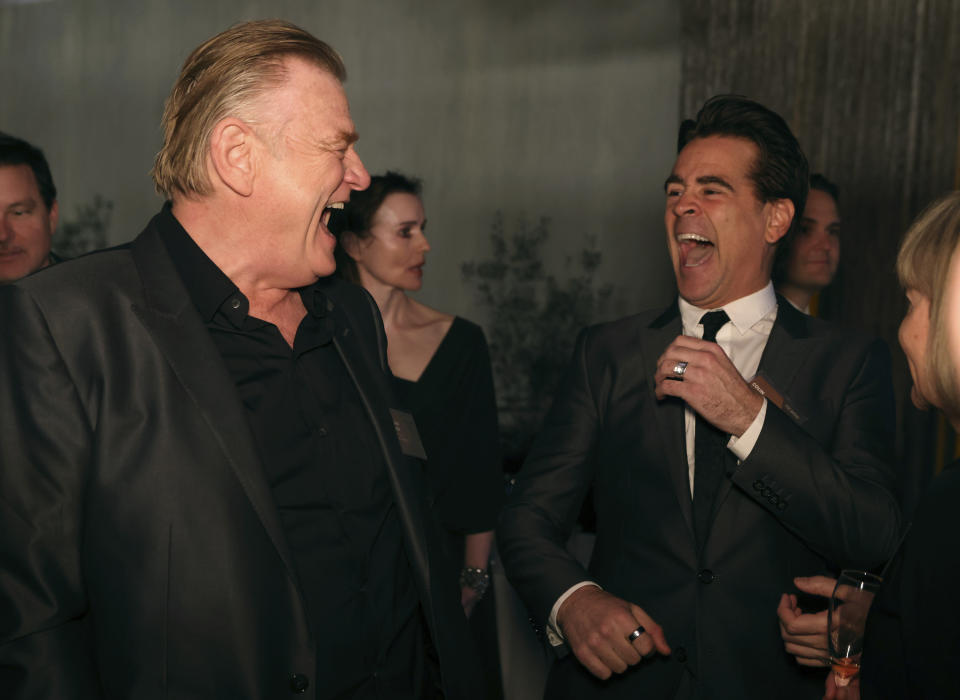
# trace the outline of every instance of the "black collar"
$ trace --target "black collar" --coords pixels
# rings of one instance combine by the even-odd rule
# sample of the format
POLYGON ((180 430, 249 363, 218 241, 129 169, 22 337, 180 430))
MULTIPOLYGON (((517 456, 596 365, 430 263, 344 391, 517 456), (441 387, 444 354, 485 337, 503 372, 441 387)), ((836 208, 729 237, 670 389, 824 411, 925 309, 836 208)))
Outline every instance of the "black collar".
POLYGON ((246 300, 237 287, 211 260, 189 235, 172 213, 171 204, 167 202, 156 219, 156 224, 162 240, 193 305, 199 313, 204 322, 210 321, 222 306, 232 322, 231 312, 242 312, 239 319, 241 323, 246 314, 247 308, 246 300), (241 302, 240 307, 228 302, 228 300, 241 302))
MULTIPOLYGON (((249 303, 245 296, 227 275, 223 273, 186 231, 172 213, 171 204, 167 202, 155 220, 161 238, 193 305, 205 323, 211 321, 217 312, 221 311, 234 326, 241 327, 249 312, 249 303)), ((298 290, 306 311, 316 318, 325 318, 328 308, 327 298, 317 283, 298 290)))

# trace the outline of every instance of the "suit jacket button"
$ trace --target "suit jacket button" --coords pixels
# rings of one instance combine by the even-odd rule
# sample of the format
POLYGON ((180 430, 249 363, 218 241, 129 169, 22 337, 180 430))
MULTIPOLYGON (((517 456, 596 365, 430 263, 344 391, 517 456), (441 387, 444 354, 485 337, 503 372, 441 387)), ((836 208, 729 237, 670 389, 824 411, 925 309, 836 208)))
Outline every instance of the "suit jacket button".
POLYGON ((761 491, 763 490, 765 485, 762 481, 758 479, 753 484, 753 488, 757 491, 761 491))
POLYGON ((776 504, 777 509, 781 511, 786 510, 787 506, 788 505, 786 501, 782 500, 781 500, 776 504))
POLYGON ((290 686, 292 693, 301 694, 305 693, 309 685, 309 680, 307 676, 303 674, 295 673, 290 677, 290 686))
POLYGON ((701 583, 708 584, 712 583, 716 578, 713 573, 710 569, 704 569, 697 573, 698 578, 701 583))
POLYGON ((677 661, 681 663, 685 663, 687 659, 687 654, 685 648, 681 646, 674 649, 673 654, 677 661))

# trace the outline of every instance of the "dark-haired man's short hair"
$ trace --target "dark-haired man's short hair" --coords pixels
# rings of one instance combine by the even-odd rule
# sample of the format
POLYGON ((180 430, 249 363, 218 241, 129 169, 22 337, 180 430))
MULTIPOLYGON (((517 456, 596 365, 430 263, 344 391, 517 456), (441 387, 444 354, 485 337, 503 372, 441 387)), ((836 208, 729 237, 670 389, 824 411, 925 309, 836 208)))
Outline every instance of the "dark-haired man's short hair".
POLYGON ((809 188, 824 192, 831 196, 835 204, 839 205, 839 189, 837 185, 821 173, 814 173, 810 175, 809 184, 809 188))
POLYGON ((682 122, 678 136, 678 152, 692 140, 709 136, 723 136, 743 138, 755 144, 758 150, 758 157, 750 175, 756 189, 756 196, 764 203, 780 199, 789 199, 794 205, 794 218, 787 236, 793 235, 805 206, 808 187, 808 164, 797 140, 782 117, 766 107, 748 98, 736 95, 717 95, 706 101, 694 119, 682 122))
POLYGON ((0 166, 29 165, 34 175, 40 195, 47 209, 51 208, 57 197, 57 192, 48 163, 42 151, 25 140, 0 132, 0 166))

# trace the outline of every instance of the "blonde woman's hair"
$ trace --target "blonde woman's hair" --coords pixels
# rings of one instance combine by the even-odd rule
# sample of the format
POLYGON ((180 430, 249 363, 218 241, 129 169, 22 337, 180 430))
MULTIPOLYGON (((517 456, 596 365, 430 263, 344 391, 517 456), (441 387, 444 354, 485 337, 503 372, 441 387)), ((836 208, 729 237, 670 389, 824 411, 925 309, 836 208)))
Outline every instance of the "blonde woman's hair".
POLYGON ((209 39, 195 49, 187 59, 166 103, 162 120, 164 143, 157 156, 151 173, 158 192, 171 200, 175 194, 190 196, 210 195, 211 187, 206 168, 206 158, 214 125, 231 115, 251 124, 257 124, 257 108, 266 92, 282 85, 286 79, 284 59, 293 56, 309 61, 344 82, 347 75, 342 59, 332 47, 297 26, 281 20, 261 20, 238 24, 209 39))
POLYGON ((927 373, 941 408, 951 418, 960 417, 960 394, 953 374, 960 358, 951 358, 946 310, 947 287, 951 261, 960 242, 960 191, 954 191, 934 201, 916 219, 903 237, 897 259, 896 267, 899 280, 905 290, 915 290, 930 300, 930 319, 925 361, 927 373))

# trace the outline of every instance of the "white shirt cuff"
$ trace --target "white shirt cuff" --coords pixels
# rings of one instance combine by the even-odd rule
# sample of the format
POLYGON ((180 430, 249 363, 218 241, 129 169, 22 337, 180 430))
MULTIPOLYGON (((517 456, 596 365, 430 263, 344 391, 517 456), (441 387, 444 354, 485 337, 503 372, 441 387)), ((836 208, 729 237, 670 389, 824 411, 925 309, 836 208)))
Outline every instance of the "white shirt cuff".
POLYGON ((759 438, 763 425, 767 409, 768 401, 764 398, 761 408, 751 424, 748 428, 739 438, 735 436, 731 436, 727 444, 727 446, 736 456, 741 462, 749 456, 756 443, 759 438))
POLYGON ((549 617, 546 629, 546 635, 550 645, 554 647, 561 646, 565 641, 557 622, 557 615, 559 610, 562 605, 576 590, 589 585, 595 586, 603 590, 601 586, 595 582, 587 580, 576 584, 567 589, 557 600, 552 607, 549 617))

